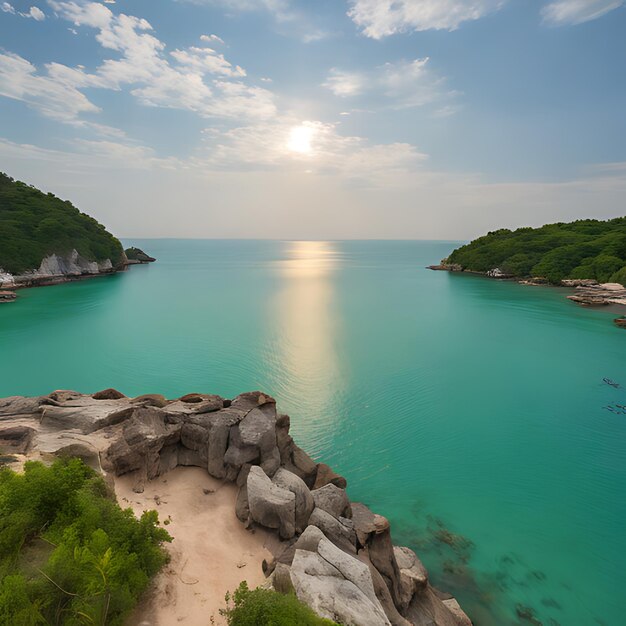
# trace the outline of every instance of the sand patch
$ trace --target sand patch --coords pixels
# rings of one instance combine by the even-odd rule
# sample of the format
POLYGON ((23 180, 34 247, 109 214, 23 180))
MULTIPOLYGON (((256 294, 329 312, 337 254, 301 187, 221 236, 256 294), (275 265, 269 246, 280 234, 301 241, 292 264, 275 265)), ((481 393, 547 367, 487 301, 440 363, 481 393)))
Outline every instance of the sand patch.
POLYGON ((224 483, 209 476, 204 469, 192 467, 180 467, 146 484, 144 493, 138 495, 132 491, 132 480, 128 477, 115 478, 115 489, 119 504, 124 508, 130 507, 138 516, 145 510, 156 509, 162 524, 167 518, 171 521, 165 527, 175 540, 166 547, 172 559, 157 576, 140 603, 127 622, 128 626, 210 626, 212 616, 218 625, 225 623, 218 610, 225 606, 224 597, 227 591, 233 591, 243 579, 253 588, 263 583, 262 560, 272 558, 265 546, 271 544, 272 536, 264 530, 247 531, 235 515, 236 485, 224 483))

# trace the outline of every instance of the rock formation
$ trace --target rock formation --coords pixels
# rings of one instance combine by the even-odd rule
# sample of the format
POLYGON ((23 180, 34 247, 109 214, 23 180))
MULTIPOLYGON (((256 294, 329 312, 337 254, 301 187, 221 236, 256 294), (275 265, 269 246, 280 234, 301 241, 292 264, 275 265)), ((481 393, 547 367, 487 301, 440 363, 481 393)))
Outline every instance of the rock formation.
POLYGON ((133 475, 135 491, 141 492, 146 482, 180 465, 204 467, 211 476, 238 484, 236 516, 250 527, 256 524, 277 531, 274 562, 267 564, 268 584, 283 592, 292 591, 321 616, 352 626, 467 626, 470 621, 453 598, 437 591, 429 584, 427 571, 411 549, 393 545, 389 521, 358 503, 351 503, 345 490, 346 480, 326 465, 316 462, 297 446, 289 434, 290 417, 276 413, 276 400, 260 392, 243 393, 230 401, 215 395, 189 394, 171 402, 159 394, 128 398, 111 388, 89 396, 70 391, 57 391, 47 396, 33 398, 15 397, 0 399, 0 451, 6 454, 37 456, 44 459, 62 455, 78 456, 103 473, 133 475))
POLYGON ((111 260, 107 259, 101 262, 91 261, 83 258, 75 249, 65 255, 53 254, 46 256, 41 262, 39 268, 19 274, 14 275, 0 270, 0 288, 11 288, 30 287, 57 284, 84 277, 108 274, 124 269, 126 265, 125 257, 122 263, 114 266, 111 260))
POLYGON ((576 291, 573 295, 568 296, 568 299, 584 306, 603 306, 611 304, 626 305, 626 287, 618 283, 607 283, 599 284, 593 280, 563 280, 562 285, 570 287, 575 287, 576 291))
POLYGON ((155 258, 150 256, 138 247, 132 247, 125 250, 128 265, 137 264, 143 264, 155 262, 156 260, 155 258))

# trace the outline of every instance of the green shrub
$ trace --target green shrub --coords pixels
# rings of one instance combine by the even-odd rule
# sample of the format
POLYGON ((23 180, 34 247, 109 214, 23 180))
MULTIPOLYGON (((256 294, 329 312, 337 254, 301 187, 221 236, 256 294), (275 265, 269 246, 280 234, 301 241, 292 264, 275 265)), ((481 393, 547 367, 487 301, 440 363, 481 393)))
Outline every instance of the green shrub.
POLYGON ((102 479, 78 459, 56 461, 50 468, 38 462, 26 463, 24 473, 18 474, 6 468, 0 469, 0 624, 36 625, 41 624, 75 624, 118 625, 132 608, 150 580, 168 559, 161 543, 172 540, 166 531, 159 527, 156 511, 146 512, 138 521, 130 509, 122 510, 111 497, 102 479))
POLYGON ((271 590, 261 589, 250 590, 244 580, 234 593, 226 595, 227 609, 219 611, 226 617, 229 626, 333 626, 334 622, 319 617, 306 605, 300 602, 294 594, 284 595, 271 590))
POLYGON ((0 268, 15 274, 38 268, 43 258, 52 253, 65 254, 75 249, 86 259, 92 261, 103 261, 109 258, 115 266, 122 260, 123 250, 120 242, 93 218, 81 212, 69 202, 60 199, 50 193, 46 194, 29 185, 15 180, 0 172, 0 268))

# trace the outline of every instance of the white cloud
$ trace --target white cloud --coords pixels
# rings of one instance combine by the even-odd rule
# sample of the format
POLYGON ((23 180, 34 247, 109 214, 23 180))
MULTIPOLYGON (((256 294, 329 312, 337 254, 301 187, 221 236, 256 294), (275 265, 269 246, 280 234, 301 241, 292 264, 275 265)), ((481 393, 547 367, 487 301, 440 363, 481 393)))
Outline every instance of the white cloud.
POLYGON ((383 177, 393 173, 411 171, 428 158, 411 145, 406 143, 372 144, 363 137, 340 135, 337 125, 318 121, 302 121, 295 118, 286 117, 279 120, 221 131, 212 128, 205 131, 205 152, 195 157, 192 162, 201 169, 257 169, 282 171, 305 171, 322 175, 333 174, 374 184, 383 177), (297 150, 292 148, 294 129, 306 129, 308 151, 297 150))
POLYGON ((71 67, 53 62, 46 65, 47 75, 40 74, 30 62, 16 55, 2 53, 0 69, 0 95, 22 100, 45 115, 54 119, 93 130, 108 128, 80 120, 82 113, 96 113, 100 110, 82 93, 81 89, 92 88, 119 90, 125 87, 144 105, 183 109, 193 111, 204 117, 266 119, 274 115, 276 111, 271 91, 246 84, 241 80, 247 75, 244 69, 227 61, 224 56, 209 48, 193 47, 171 51, 170 60, 165 54, 165 44, 154 35, 152 27, 145 19, 122 14, 116 15, 101 3, 48 0, 58 16, 71 22, 77 27, 89 27, 97 30, 96 39, 103 48, 120 52, 119 58, 106 60, 91 73, 81 66, 71 67))
POLYGON ((24 17, 32 18, 37 21, 41 21, 45 20, 45 15, 43 11, 36 6, 32 6, 27 13, 19 13, 24 17))
POLYGON ((347 97, 359 95, 367 88, 367 78, 364 72, 355 72, 343 70, 336 68, 332 68, 326 81, 323 86, 332 91, 334 95, 341 97, 347 97))
POLYGON ((214 43, 224 44, 225 43, 223 39, 218 36, 214 34, 209 35, 204 34, 200 36, 200 40, 205 42, 214 43))
POLYGON ((329 76, 323 85, 339 97, 346 98, 366 94, 372 98, 380 97, 386 106, 397 108, 408 108, 456 98, 457 93, 446 88, 445 79, 437 75, 429 66, 429 59, 427 58, 388 63, 368 71, 347 71, 336 68, 331 69, 329 76))
POLYGON ((13 99, 23 101, 48 117, 60 121, 66 122, 74 120, 82 113, 91 113, 99 111, 98 107, 89 101, 86 96, 75 87, 68 83, 51 77, 38 75, 37 70, 30 62, 16 54, 6 53, 0 53, 0 95, 13 99))
POLYGON ((363 31, 366 36, 377 39, 394 34, 410 31, 439 30, 453 30, 459 27, 463 22, 476 20, 501 8, 506 0, 351 0, 352 6, 348 14, 363 31))
POLYGON ((624 0, 557 0, 546 5, 541 12, 544 22, 549 24, 558 26, 563 25, 573 25, 582 23, 596 19, 624 5, 624 0))
POLYGON ((31 18, 37 21, 41 21, 45 20, 46 15, 41 9, 36 6, 31 6, 27 12, 17 12, 13 5, 5 1, 0 4, 0 11, 11 14, 18 14, 23 17, 27 18, 31 18))
POLYGON ((181 65, 197 71, 202 74, 207 72, 232 77, 246 77, 246 72, 239 66, 234 67, 226 60, 223 55, 210 48, 205 48, 191 47, 185 50, 175 50, 170 54, 181 65))

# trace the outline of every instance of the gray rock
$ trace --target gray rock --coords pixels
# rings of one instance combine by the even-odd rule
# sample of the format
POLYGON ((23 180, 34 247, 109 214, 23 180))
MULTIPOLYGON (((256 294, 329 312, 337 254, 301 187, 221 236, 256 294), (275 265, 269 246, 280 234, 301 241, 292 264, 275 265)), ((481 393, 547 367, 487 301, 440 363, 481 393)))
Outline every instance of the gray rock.
MULTIPOLYGON (((301 550, 296 550, 291 570, 291 580, 297 596, 300 600, 308 605, 320 616, 348 626, 386 626, 390 624, 378 601, 374 603, 352 580, 347 580, 338 568, 317 553, 301 550)), ((342 561, 342 566, 348 569, 342 561)))
POLYGON ((264 414, 262 410, 255 408, 248 412, 246 416, 240 422, 238 428, 242 445, 256 447, 262 452, 268 452, 276 446, 275 420, 264 414))
POLYGON ((413 551, 406 547, 402 547, 394 546, 393 549, 397 564, 400 570, 402 582, 407 589, 411 596, 416 592, 420 592, 426 589, 428 582, 428 574, 426 569, 413 551))
POLYGON ((350 504, 345 490, 339 488, 333 484, 329 483, 323 487, 311 491, 316 507, 326 511, 335 517, 351 517, 352 514, 350 504))
POLYGON ((322 509, 316 507, 309 518, 309 524, 318 528, 336 545, 342 549, 356 554, 356 535, 352 527, 351 521, 346 518, 336 518, 322 509))
POLYGON ((280 466, 280 456, 277 447, 273 447, 269 452, 262 453, 261 457, 261 461, 260 465, 268 476, 272 477, 280 466))
POLYGON ((296 550, 304 550, 312 552, 317 552, 320 540, 321 540, 326 538, 323 532, 317 526, 309 525, 299 537, 294 545, 296 550))
POLYGON ((442 601, 443 605, 451 612, 454 617, 456 621, 457 626, 472 626, 472 623, 470 619, 460 606, 458 602, 455 598, 450 598, 442 601))
POLYGON ((252 466, 248 474, 247 485, 248 499, 251 519, 265 527, 278 529, 282 539, 289 539, 295 535, 295 494, 274 484, 261 468, 257 466, 252 466))
POLYGON ((326 464, 318 462, 315 483, 313 488, 318 489, 328 484, 332 484, 342 489, 347 488, 347 481, 344 477, 337 474, 326 464))
POLYGON ((272 478, 272 482, 280 487, 292 492, 295 496, 295 520, 296 530, 299 534, 307 527, 309 519, 315 506, 312 494, 302 479, 291 472, 283 468, 279 468, 272 478))
POLYGON ((237 494, 236 505, 235 510, 237 518, 242 522, 246 523, 250 516, 250 512, 248 500, 247 487, 246 485, 242 485, 239 489, 237 494))

